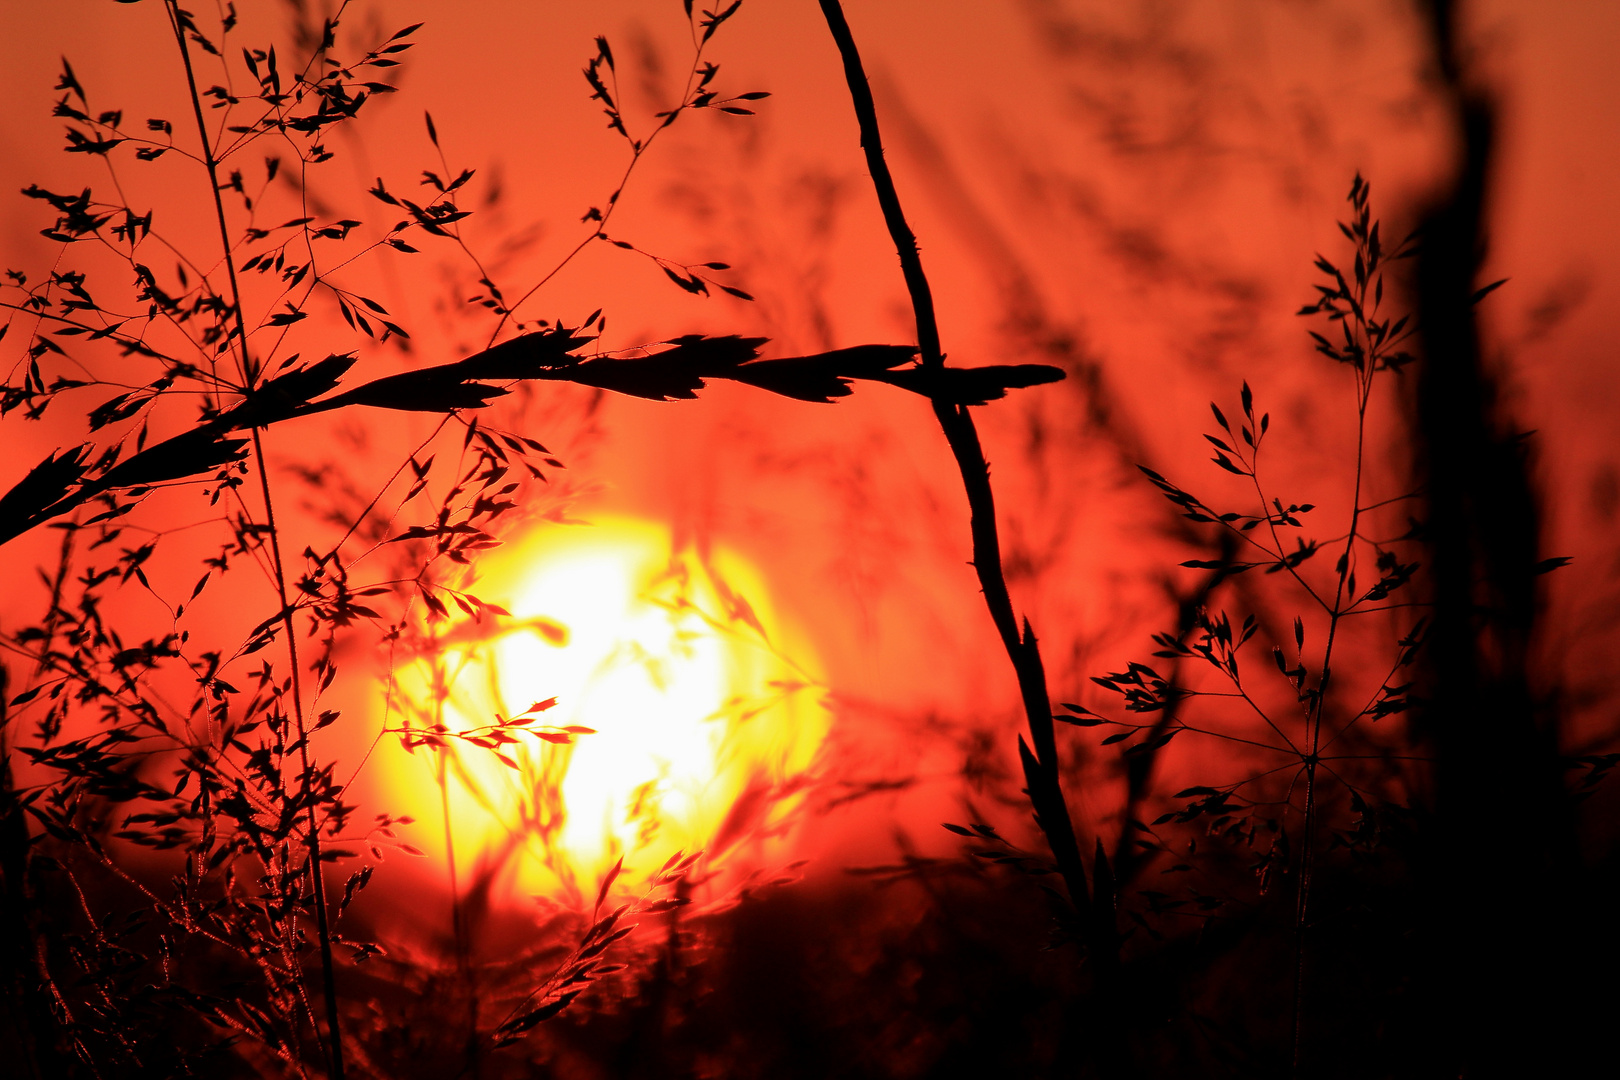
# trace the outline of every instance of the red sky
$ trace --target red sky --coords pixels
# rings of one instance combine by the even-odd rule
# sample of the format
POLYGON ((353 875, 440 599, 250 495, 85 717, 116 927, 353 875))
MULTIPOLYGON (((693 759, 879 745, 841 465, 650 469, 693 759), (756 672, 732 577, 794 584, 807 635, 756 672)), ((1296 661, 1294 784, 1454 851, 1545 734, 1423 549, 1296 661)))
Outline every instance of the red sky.
MULTIPOLYGON (((1334 218, 1358 169, 1390 224, 1411 223, 1450 153, 1406 2, 852 1, 847 8, 871 71, 896 174, 938 296, 947 351, 959 362, 1051 360, 1038 344, 1062 338, 1072 360, 1096 366, 1127 455, 1084 421, 1090 400, 1077 379, 980 411, 1012 555, 1031 566, 1013 585, 1047 643, 1055 697, 1079 693, 1085 677, 1142 651, 1142 633, 1165 620, 1153 579, 1173 553, 1142 522, 1157 506, 1121 458, 1203 479, 1205 402, 1233 399, 1240 379, 1252 382, 1299 453, 1286 478, 1331 507, 1346 443, 1334 374, 1314 361, 1295 309, 1308 298, 1313 254, 1338 252, 1334 218)), ((613 399, 588 424, 571 412, 533 433, 569 459, 573 480, 608 486, 594 505, 668 519, 690 533, 712 532, 760 562, 780 599, 812 624, 835 690, 867 711, 911 718, 874 738, 873 774, 913 757, 918 716, 1013 715, 1011 683, 972 584, 961 495, 923 403, 875 386, 834 407, 805 406, 730 387, 675 406, 613 399)), ((651 152, 610 231, 679 262, 726 261, 757 303, 687 297, 644 259, 599 245, 566 270, 524 314, 576 320, 603 307, 613 348, 694 332, 766 334, 773 356, 912 337, 902 285, 867 184, 835 55, 811 0, 750 0, 710 47, 726 91, 770 90, 756 117, 688 116, 651 152)), ((1612 177, 1620 174, 1620 8, 1595 0, 1550 5, 1520 1, 1475 4, 1471 42, 1502 107, 1488 279, 1512 278, 1486 305, 1515 415, 1536 431, 1548 512, 1548 554, 1575 555, 1582 572, 1554 581, 1555 626, 1605 619, 1616 599, 1617 384, 1612 354, 1620 281, 1611 252, 1620 230, 1612 177)), ((425 22, 393 94, 337 152, 320 183, 375 220, 381 207, 359 193, 379 175, 401 192, 436 161, 420 116, 431 109, 450 164, 501 179, 502 202, 466 233, 520 291, 581 235, 580 214, 602 201, 626 159, 578 76, 598 33, 612 40, 629 109, 643 127, 684 73, 690 51, 675 0, 558 4, 389 1, 355 5, 347 25, 369 43, 408 23, 425 22), (502 260, 501 243, 526 234, 537 244, 502 260)), ((70 58, 95 107, 181 119, 180 90, 157 3, 0 3, 0 194, 37 182, 63 190, 101 181, 80 157, 57 154, 61 122, 48 116, 60 55, 70 58)), ((369 279, 378 300, 412 314, 419 360, 449 359, 479 345, 490 324, 432 307, 444 295, 436 250, 369 279)), ((5 265, 41 272, 51 257, 35 202, 0 198, 5 265)), ((7 418, 0 485, 55 446, 78 441, 64 414, 33 429, 7 418)), ((242 43, 284 35, 283 8, 244 1, 242 43)), ((271 444, 282 462, 331 456, 327 443, 271 444)), ((377 430, 370 458, 346 443, 358 466, 384 458, 401 434, 377 430)), ((309 348, 358 348, 333 319, 309 348)), ((954 747, 917 767, 955 769, 954 747)))

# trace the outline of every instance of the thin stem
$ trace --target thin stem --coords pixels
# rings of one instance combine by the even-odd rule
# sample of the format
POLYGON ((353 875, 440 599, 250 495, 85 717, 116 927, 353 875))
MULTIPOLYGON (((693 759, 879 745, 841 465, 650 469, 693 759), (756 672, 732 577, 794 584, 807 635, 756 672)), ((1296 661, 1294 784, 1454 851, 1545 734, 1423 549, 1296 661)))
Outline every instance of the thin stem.
MULTIPOLYGON (((969 504, 974 565, 990 614, 1018 678, 1034 753, 1020 744, 1032 807, 1049 844, 1074 906, 1086 921, 1092 959, 1110 974, 1117 963, 1117 931, 1113 923, 1113 897, 1098 895, 1094 904, 1059 777, 1054 727, 1038 644, 1026 619, 1021 629, 1009 596, 1003 570, 989 473, 976 428, 967 407, 935 400, 932 407, 956 460, 969 504)), ((915 237, 906 220, 883 151, 875 107, 860 56, 839 0, 818 0, 840 52, 861 135, 861 144, 885 222, 898 254, 915 315, 921 365, 940 368, 944 361, 930 286, 923 269, 915 237)))
POLYGON ((203 161, 209 177, 211 193, 222 243, 224 259, 230 284, 240 346, 239 367, 245 390, 251 389, 257 374, 251 371, 241 301, 231 243, 218 181, 218 166, 201 106, 199 92, 176 0, 169 0, 168 6, 172 28, 181 53, 187 80, 189 95, 203 150, 203 161))
MULTIPOLYGON (((514 302, 506 306, 488 340, 488 346, 493 346, 508 321, 514 318, 516 311, 565 268, 588 246, 602 237, 640 160, 663 131, 671 125, 675 117, 671 113, 643 140, 632 139, 626 134, 632 149, 632 156, 600 215, 593 230, 568 251, 558 263, 514 302)), ((697 77, 707 43, 706 38, 698 42, 680 104, 674 108, 676 113, 689 107, 693 99, 693 82, 697 77)), ((614 80, 616 93, 616 75, 609 71, 614 80)), ((460 242, 459 227, 455 238, 460 242)))
MULTIPOLYGON (((177 0, 169 0, 167 7, 172 28, 183 59, 192 106, 202 144, 232 297, 239 346, 239 365, 245 390, 251 390, 257 376, 250 359, 242 301, 218 179, 218 170, 201 105, 177 0)), ((285 572, 260 431, 253 428, 252 439, 271 546, 273 571, 289 658, 294 717, 298 731, 302 786, 310 784, 313 777, 309 754, 296 635, 287 593, 285 572)), ((344 1057, 338 1014, 330 931, 326 903, 315 799, 308 799, 308 867, 311 879, 320 949, 332 1076, 337 1080, 344 1080, 344 1057)))
MULTIPOLYGON (((76 526, 64 529, 58 557, 58 567, 51 583, 51 596, 43 628, 44 636, 39 643, 39 658, 35 670, 36 678, 50 667, 50 658, 56 631, 62 612, 61 604, 63 592, 72 563, 72 554, 77 530, 76 526)), ((4 732, 0 727, 0 760, 5 760, 6 748, 3 740, 4 732)))
POLYGON ((1362 719, 1370 714, 1380 694, 1388 687, 1396 672, 1402 667, 1401 657, 1398 653, 1397 659, 1380 682, 1379 687, 1367 700, 1360 710, 1324 743, 1317 748, 1319 758, 1362 719))
MULTIPOLYGON (((307 785, 313 780, 301 686, 301 674, 291 607, 288 601, 284 569, 260 434, 255 428, 252 437, 271 546, 274 575, 288 649, 295 720, 298 736, 302 784, 307 785)), ((309 862, 322 966, 323 985, 333 1078, 344 1080, 344 1060, 339 1021, 331 940, 324 886, 316 800, 310 797, 307 807, 309 862)))
POLYGON ((1296 757, 1298 752, 1290 749, 1213 730, 1189 725, 1178 719, 1171 730, 1181 730, 1218 739, 1222 741, 1251 746, 1260 749, 1296 757))
MULTIPOLYGON (((478 1069, 478 1051, 477 1028, 478 1005, 470 959, 470 946, 465 912, 460 891, 449 789, 447 750, 442 748, 435 754, 436 780, 440 794, 443 833, 446 850, 453 936, 457 970, 468 998, 468 1032, 467 1041, 468 1065, 476 1076, 478 1069)), ((432 661, 433 679, 431 689, 436 731, 444 728, 444 703, 448 695, 449 682, 446 678, 441 653, 436 652, 432 661)))
MULTIPOLYGON (((1358 426, 1351 516, 1335 590, 1324 651, 1321 676, 1307 715, 1309 753, 1303 757, 1305 776, 1305 816, 1296 902, 1294 982, 1292 996, 1292 1067, 1295 1075, 1301 1074, 1303 1047, 1303 1014, 1307 931, 1314 858, 1314 832, 1317 825, 1316 771, 1320 762, 1322 717, 1332 669, 1331 665, 1340 619, 1355 602, 1346 593, 1354 559, 1354 547, 1358 534, 1365 460, 1366 417, 1376 362, 1364 318, 1358 318, 1358 333, 1369 343, 1362 369, 1357 371, 1358 426)), ((1361 287, 1354 307, 1359 313, 1365 300, 1365 285, 1361 287)))
MULTIPOLYGON (((1202 502, 1196 502, 1188 508, 1195 508, 1213 518, 1238 541, 1250 545, 1278 562, 1324 612, 1331 612, 1331 607, 1302 576, 1297 567, 1288 563, 1288 553, 1281 546, 1280 539, 1273 526, 1271 531, 1276 547, 1268 547, 1254 538, 1251 532, 1243 530, 1230 521, 1222 521, 1218 513, 1202 502)), ((1265 509, 1263 493, 1260 493, 1261 512, 1270 518, 1265 509)), ((1251 480, 1255 480, 1252 474, 1254 470, 1251 465, 1251 480)), ((1257 492, 1261 491, 1256 480, 1257 492)))

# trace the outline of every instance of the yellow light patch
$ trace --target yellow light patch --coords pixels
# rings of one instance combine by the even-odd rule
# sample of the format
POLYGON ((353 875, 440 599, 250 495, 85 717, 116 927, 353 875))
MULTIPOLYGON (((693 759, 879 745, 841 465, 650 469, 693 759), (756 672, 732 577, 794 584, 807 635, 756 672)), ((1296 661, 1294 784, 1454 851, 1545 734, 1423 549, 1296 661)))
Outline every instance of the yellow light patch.
MULTIPOLYGON (((608 518, 589 526, 549 526, 484 558, 468 591, 509 611, 511 617, 455 618, 426 627, 420 656, 397 672, 391 724, 442 735, 443 749, 419 745, 408 758, 394 741, 388 770, 395 802, 424 825, 448 816, 462 878, 479 858, 509 862, 517 888, 576 903, 622 854, 630 883, 636 873, 652 873, 677 850, 707 849, 712 860, 756 863, 783 828, 828 724, 810 649, 773 610, 760 573, 730 551, 675 551, 667 527, 632 519, 608 518), (477 734, 487 743, 494 729, 515 740, 489 747, 453 735, 477 734), (568 727, 590 728, 567 743, 545 741, 568 727), (558 703, 536 714, 524 712, 551 697, 558 703), (537 717, 537 722, 501 725, 501 719, 537 717)), ((441 829, 441 834, 433 856, 448 859, 441 829)))

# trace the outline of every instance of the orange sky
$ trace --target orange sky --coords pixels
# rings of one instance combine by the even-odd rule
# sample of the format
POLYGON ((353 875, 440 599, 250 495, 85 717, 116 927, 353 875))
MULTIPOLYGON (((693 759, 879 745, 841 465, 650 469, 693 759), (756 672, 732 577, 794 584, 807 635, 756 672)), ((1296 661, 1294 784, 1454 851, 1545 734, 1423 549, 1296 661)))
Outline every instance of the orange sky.
MULTIPOLYGON (((1332 505, 1346 430, 1293 311, 1308 297, 1313 253, 1335 250, 1343 193, 1359 168, 1390 221, 1408 223, 1447 159, 1439 116, 1425 87, 1409 4, 1397 2, 856 2, 847 7, 871 72, 897 178, 934 283, 947 351, 961 362, 1052 360, 1038 345, 1062 337, 1073 361, 1097 364, 1120 436, 1159 468, 1202 479, 1204 404, 1252 381, 1301 455, 1287 478, 1332 505)), ((567 457, 573 481, 607 487, 590 506, 670 520, 679 534, 719 536, 763 567, 781 606, 801 612, 851 713, 903 718, 865 728, 870 772, 954 773, 958 747, 916 754, 931 715, 1014 717, 1015 697, 971 580, 962 500, 943 443, 921 401, 875 386, 835 406, 810 406, 725 386, 690 404, 611 399, 584 421, 572 396, 533 434, 567 457)), ((524 314, 575 320, 604 307, 610 348, 695 332, 767 334, 774 356, 875 341, 911 341, 905 295, 865 177, 835 54, 811 0, 751 0, 711 46, 726 90, 771 90, 757 117, 690 116, 648 157, 610 231, 680 262, 725 261, 757 302, 687 297, 643 259, 599 245, 566 270, 524 314)), ((1547 554, 1572 554, 1587 571, 1554 581, 1555 624, 1602 618, 1616 600, 1617 384, 1612 357, 1620 208, 1609 189, 1620 168, 1620 9, 1603 2, 1551 4, 1480 3, 1472 18, 1479 63, 1501 96, 1503 131, 1487 278, 1512 277, 1487 307, 1516 413, 1538 436, 1549 511, 1547 554)), ((602 200, 625 160, 578 75, 598 32, 611 37, 631 113, 643 124, 683 73, 689 51, 675 0, 557 4, 390 1, 355 5, 349 26, 389 31, 425 20, 393 95, 337 151, 321 182, 373 222, 381 208, 360 194, 378 175, 402 192, 435 160, 420 115, 431 109, 449 162, 501 180, 502 202, 466 230, 503 279, 525 288, 580 236, 579 214, 602 200), (503 241, 532 234, 535 245, 502 258, 503 241)), ((1087 676, 1141 652, 1142 634, 1165 619, 1153 578, 1172 553, 1143 523, 1157 505, 1085 416, 1090 401, 1074 379, 980 411, 1012 556, 1031 568, 1012 583, 1047 644, 1054 696, 1079 694, 1087 676)), ((158 4, 5 0, 0 3, 0 191, 88 184, 84 160, 55 153, 61 123, 48 115, 60 54, 69 57, 97 107, 182 118, 158 4)), ((390 309, 411 312, 418 360, 450 359, 480 345, 491 324, 441 307, 471 279, 445 287, 437 249, 367 279, 390 309)), ((0 200, 0 237, 8 266, 44 270, 39 204, 0 200)), ((8 417, 0 485, 55 446, 78 441, 63 415, 31 429, 8 417)), ((362 474, 402 446, 407 428, 355 432, 340 452, 362 474)), ((306 345, 398 364, 328 318, 306 345)), ((244 1, 243 42, 282 34, 282 7, 244 1)), ((324 436, 271 443, 280 462, 332 456, 324 436)), ((948 810, 952 788, 924 789, 925 816, 948 810)), ((205 219, 174 223, 180 236, 204 237, 205 219)))

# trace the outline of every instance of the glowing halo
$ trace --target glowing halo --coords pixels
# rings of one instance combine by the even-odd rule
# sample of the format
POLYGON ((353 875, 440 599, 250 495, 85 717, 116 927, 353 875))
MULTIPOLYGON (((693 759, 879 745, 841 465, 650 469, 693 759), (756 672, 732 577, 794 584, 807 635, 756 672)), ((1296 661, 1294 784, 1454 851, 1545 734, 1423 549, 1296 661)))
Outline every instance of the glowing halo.
POLYGON ((596 518, 591 526, 547 526, 482 558, 465 589, 508 615, 455 616, 427 624, 415 658, 399 663, 390 687, 391 747, 384 766, 390 804, 421 822, 424 839, 447 814, 453 850, 441 832, 428 855, 466 867, 476 859, 500 864, 518 890, 578 902, 622 855, 628 875, 653 872, 676 851, 708 850, 711 860, 757 861, 799 802, 808 770, 829 724, 812 651, 771 605, 762 575, 739 556, 717 546, 702 553, 674 548, 668 527, 629 518, 596 518), (401 743, 417 743, 408 757, 401 743))

